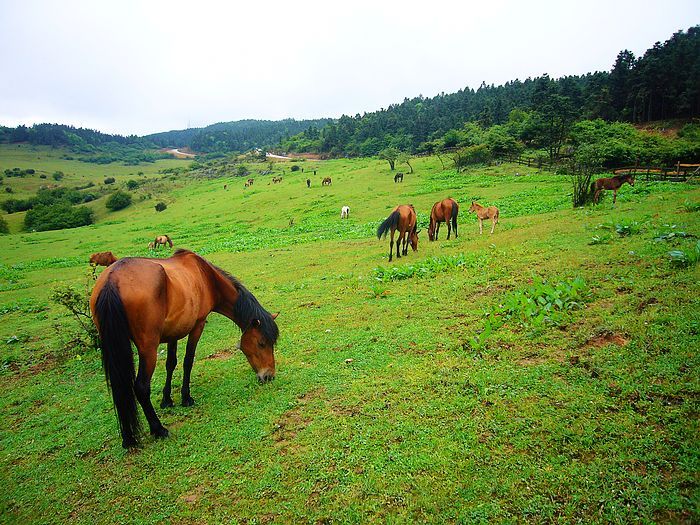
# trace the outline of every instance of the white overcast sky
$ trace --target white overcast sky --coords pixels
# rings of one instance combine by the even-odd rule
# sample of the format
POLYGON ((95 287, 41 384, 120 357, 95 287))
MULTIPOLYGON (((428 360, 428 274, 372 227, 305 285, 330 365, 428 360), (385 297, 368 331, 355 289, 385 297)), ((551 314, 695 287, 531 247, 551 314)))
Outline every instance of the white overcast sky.
POLYGON ((493 85, 548 73, 553 77, 610 69, 617 53, 626 47, 639 56, 657 41, 666 41, 673 32, 700 23, 700 1, 666 0, 515 1, 511 0, 461 1, 267 1, 239 1, 62 0, 0 0, 0 124, 14 126, 21 123, 58 122, 125 134, 142 134, 247 118, 263 119, 336 117, 372 111, 420 94, 430 96, 478 86, 484 81, 493 85))

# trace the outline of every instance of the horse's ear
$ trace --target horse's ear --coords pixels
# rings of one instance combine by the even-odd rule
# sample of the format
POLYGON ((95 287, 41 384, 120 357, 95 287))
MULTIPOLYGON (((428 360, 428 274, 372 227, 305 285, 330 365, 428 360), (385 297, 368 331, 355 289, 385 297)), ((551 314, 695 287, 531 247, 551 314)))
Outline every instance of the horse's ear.
POLYGON ((273 320, 277 318, 279 314, 279 312, 275 313, 274 312, 271 316, 273 320))

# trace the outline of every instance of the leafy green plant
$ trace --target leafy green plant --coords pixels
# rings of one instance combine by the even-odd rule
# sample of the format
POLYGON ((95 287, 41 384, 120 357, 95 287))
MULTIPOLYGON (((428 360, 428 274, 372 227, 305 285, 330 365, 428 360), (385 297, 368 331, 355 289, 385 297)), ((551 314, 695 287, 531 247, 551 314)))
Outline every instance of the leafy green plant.
POLYGON ((624 237, 632 235, 637 234, 641 231, 641 226, 639 222, 634 220, 622 220, 615 222, 609 221, 600 225, 600 228, 606 230, 615 231, 620 237, 624 237))
POLYGON ((476 265, 476 260, 468 257, 462 254, 451 256, 442 256, 434 257, 412 264, 387 268, 381 267, 375 268, 373 272, 376 280, 381 282, 402 280, 417 277, 428 277, 433 276, 439 273, 453 270, 469 266, 472 267, 476 265))
POLYGON ((7 221, 3 218, 5 217, 0 217, 0 234, 8 234, 9 232, 9 227, 7 221))
POLYGON ((97 330, 92 320, 89 303, 91 279, 87 279, 85 290, 79 290, 72 286, 68 285, 59 286, 53 289, 49 298, 53 302, 64 307, 76 322, 79 328, 78 336, 72 339, 73 342, 78 342, 87 349, 95 349, 99 348, 99 338, 97 330))
POLYGON ((598 235, 594 235, 588 243, 590 245, 606 244, 610 242, 611 238, 611 236, 607 234, 596 234, 598 235))
POLYGON ((694 266, 700 261, 700 242, 699 240, 693 248, 688 250, 682 249, 673 250, 668 252, 669 261, 673 267, 684 268, 694 266))
POLYGON ((688 212, 696 212, 700 211, 700 201, 696 202, 691 201, 688 199, 686 199, 683 204, 683 209, 688 212))

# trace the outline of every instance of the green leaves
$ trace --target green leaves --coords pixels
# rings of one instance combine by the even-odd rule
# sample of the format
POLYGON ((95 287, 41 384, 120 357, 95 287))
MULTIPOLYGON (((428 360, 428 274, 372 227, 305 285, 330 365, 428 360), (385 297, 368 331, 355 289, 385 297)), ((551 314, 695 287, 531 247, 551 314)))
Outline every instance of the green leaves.
POLYGON ((445 272, 467 267, 478 267, 481 261, 476 257, 468 257, 462 254, 451 256, 442 256, 434 257, 412 264, 387 268, 380 266, 373 270, 375 279, 381 282, 403 280, 417 277, 421 278, 434 276, 439 273, 445 272))
POLYGON ((681 249, 669 251, 668 253, 669 261, 673 267, 680 268, 685 268, 695 266, 700 260, 700 241, 698 241, 694 247, 688 250, 681 249))

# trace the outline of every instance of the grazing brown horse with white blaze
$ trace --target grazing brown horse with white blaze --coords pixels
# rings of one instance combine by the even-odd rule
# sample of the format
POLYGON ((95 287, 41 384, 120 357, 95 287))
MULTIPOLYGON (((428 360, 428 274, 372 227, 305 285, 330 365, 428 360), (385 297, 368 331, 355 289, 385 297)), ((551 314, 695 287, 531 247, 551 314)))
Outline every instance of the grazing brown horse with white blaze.
POLYGON ((397 259, 401 257, 401 253, 407 255, 409 241, 414 252, 417 251, 418 242, 417 217, 413 205, 398 205, 381 225, 378 227, 377 236, 380 240, 389 231, 391 231, 389 261, 392 261, 394 241, 394 235, 397 230, 399 231, 399 236, 396 242, 397 259))
POLYGON ((598 203, 600 193, 604 190, 613 190, 614 192, 613 206, 616 202, 616 195, 619 188, 626 182, 630 184, 630 186, 634 186, 634 175, 630 174, 625 175, 619 175, 609 178, 601 178, 592 183, 592 188, 595 192, 594 197, 594 202, 598 203))
POLYGON ((485 207, 473 201, 468 211, 476 213, 477 218, 478 218, 480 234, 483 234, 483 220, 488 219, 492 220, 492 228, 490 234, 494 233, 495 226, 498 222, 499 218, 499 211, 497 207, 493 206, 485 207))
POLYGON ((429 241, 437 240, 440 226, 440 223, 445 222, 448 228, 447 238, 449 241, 452 230, 454 230, 455 237, 458 237, 457 228, 458 204, 453 198, 448 198, 437 202, 432 207, 428 231, 429 241))
POLYGON ((194 253, 186 250, 178 250, 168 259, 124 258, 109 266, 98 278, 90 299, 91 312, 100 337, 103 366, 116 409, 124 448, 138 445, 140 427, 136 404, 137 399, 147 418, 151 434, 157 437, 167 437, 168 431, 161 423, 150 401, 151 379, 155 368, 159 343, 167 343, 166 378, 161 408, 173 406, 171 395, 171 380, 177 361, 177 341, 187 336, 182 389, 182 406, 190 406, 195 403, 190 394, 190 378, 196 347, 209 314, 213 311, 231 319, 242 331, 240 347, 262 384, 275 376, 274 346, 278 337, 278 328, 274 320, 278 314, 271 315, 237 279, 194 253), (139 358, 137 375, 135 371, 131 344, 132 340, 137 349, 139 358))

